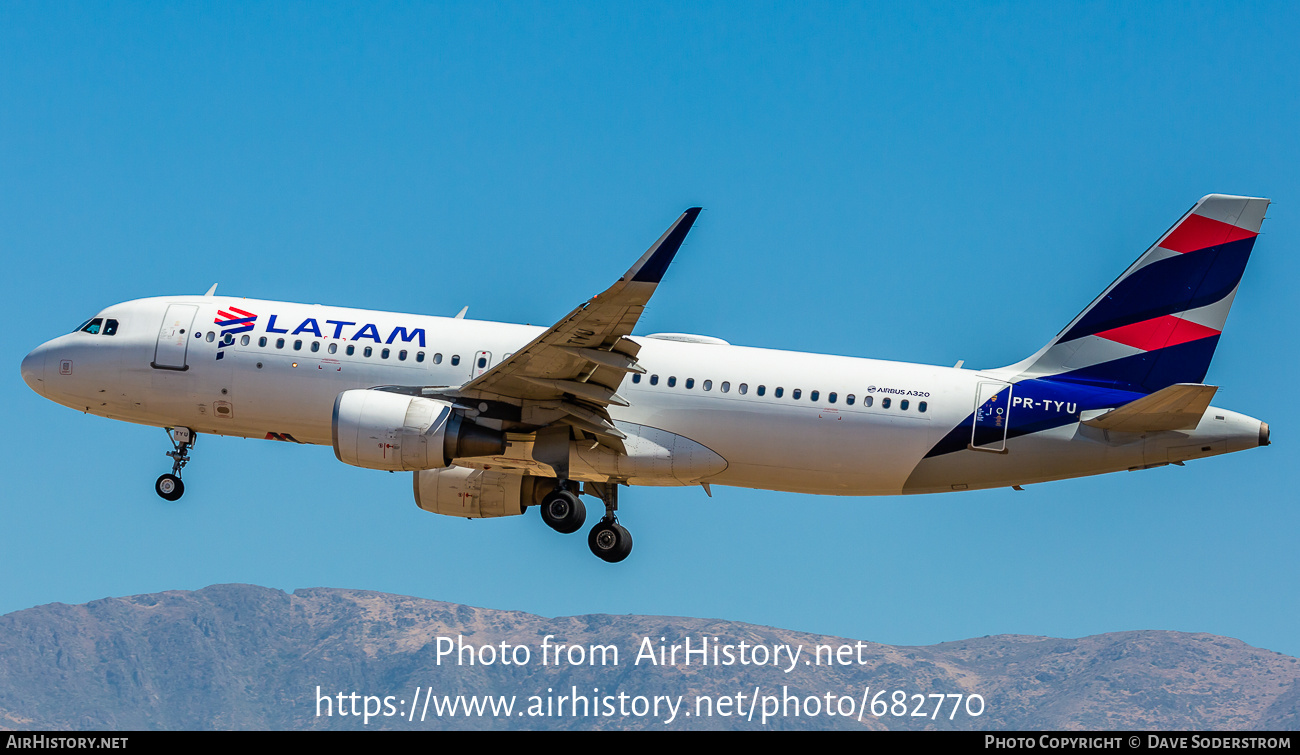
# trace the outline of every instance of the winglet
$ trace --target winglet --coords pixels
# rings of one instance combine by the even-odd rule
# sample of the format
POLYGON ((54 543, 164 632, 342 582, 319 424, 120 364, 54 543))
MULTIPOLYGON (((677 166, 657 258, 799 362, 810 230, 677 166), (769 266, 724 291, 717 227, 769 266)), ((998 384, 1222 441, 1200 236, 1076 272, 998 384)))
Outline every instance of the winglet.
POLYGON ((673 224, 627 272, 623 278, 624 281, 637 282, 659 283, 683 242, 702 208, 694 207, 686 210, 673 224))

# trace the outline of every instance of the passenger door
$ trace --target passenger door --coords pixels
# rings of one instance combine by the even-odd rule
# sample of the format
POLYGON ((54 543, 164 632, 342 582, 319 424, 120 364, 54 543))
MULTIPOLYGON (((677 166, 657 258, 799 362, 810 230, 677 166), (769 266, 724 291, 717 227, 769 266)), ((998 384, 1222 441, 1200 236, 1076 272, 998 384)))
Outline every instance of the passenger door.
POLYGON ((188 369, 187 360, 188 343, 193 338, 192 325, 198 309, 198 305, 180 304, 173 304, 168 307, 159 332, 154 359, 150 365, 155 368, 183 371, 188 369))

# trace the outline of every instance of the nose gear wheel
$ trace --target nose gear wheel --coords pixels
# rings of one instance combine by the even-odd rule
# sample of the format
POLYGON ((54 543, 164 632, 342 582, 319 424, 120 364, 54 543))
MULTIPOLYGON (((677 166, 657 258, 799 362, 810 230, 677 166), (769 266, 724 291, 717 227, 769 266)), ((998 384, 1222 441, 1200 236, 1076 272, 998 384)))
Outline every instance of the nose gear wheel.
POLYGON ((181 471, 189 461, 189 451, 193 447, 197 434, 187 428, 168 428, 169 438, 173 445, 173 450, 165 454, 173 460, 172 473, 162 475, 155 481, 155 492, 164 499, 170 501, 180 500, 184 492, 184 485, 180 477, 181 471))

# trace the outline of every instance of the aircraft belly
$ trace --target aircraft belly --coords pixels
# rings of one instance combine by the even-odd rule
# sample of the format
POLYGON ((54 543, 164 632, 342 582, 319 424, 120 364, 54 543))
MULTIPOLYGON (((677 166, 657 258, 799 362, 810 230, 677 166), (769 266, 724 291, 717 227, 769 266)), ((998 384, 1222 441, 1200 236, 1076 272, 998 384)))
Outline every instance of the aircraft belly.
POLYGON ((933 442, 933 423, 925 419, 843 409, 777 406, 733 400, 699 399, 674 407, 636 407, 622 410, 618 416, 665 429, 700 443, 726 459, 727 469, 706 481, 717 484, 788 491, 846 495, 899 494, 909 473, 933 442))
POLYGON ((1106 439, 1089 428, 1073 423, 1048 430, 1007 439, 1005 453, 971 450, 962 450, 923 459, 909 476, 903 489, 903 493, 929 493, 1002 487, 1076 477, 1144 466, 1144 441, 1140 436, 1106 439))
POLYGON ((1194 431, 1160 431, 1145 433, 1108 431, 1076 422, 1046 430, 1007 439, 1006 453, 964 450, 928 457, 918 464, 906 482, 903 493, 925 493, 1012 486, 1165 465, 1257 447, 1260 443, 1261 425, 1260 420, 1210 406, 1194 431))
POLYGON ((332 363, 327 371, 321 359, 311 359, 301 355, 248 352, 241 354, 236 352, 235 357, 243 363, 237 371, 237 415, 252 426, 248 435, 252 437, 289 436, 300 443, 332 444, 332 415, 334 402, 339 393, 349 389, 370 387, 360 369, 336 369, 332 363))

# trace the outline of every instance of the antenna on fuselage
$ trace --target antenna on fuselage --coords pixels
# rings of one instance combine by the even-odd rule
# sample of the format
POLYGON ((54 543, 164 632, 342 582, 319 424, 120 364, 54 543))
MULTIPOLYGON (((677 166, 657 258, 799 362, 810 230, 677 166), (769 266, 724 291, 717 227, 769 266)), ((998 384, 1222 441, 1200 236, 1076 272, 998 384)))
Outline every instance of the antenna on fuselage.
POLYGON ((467 313, 468 309, 468 305, 466 305, 455 315, 454 319, 464 319, 467 313))
POLYGON ((204 295, 206 297, 210 297, 214 296, 218 286, 218 283, 214 283, 207 291, 204 295))

